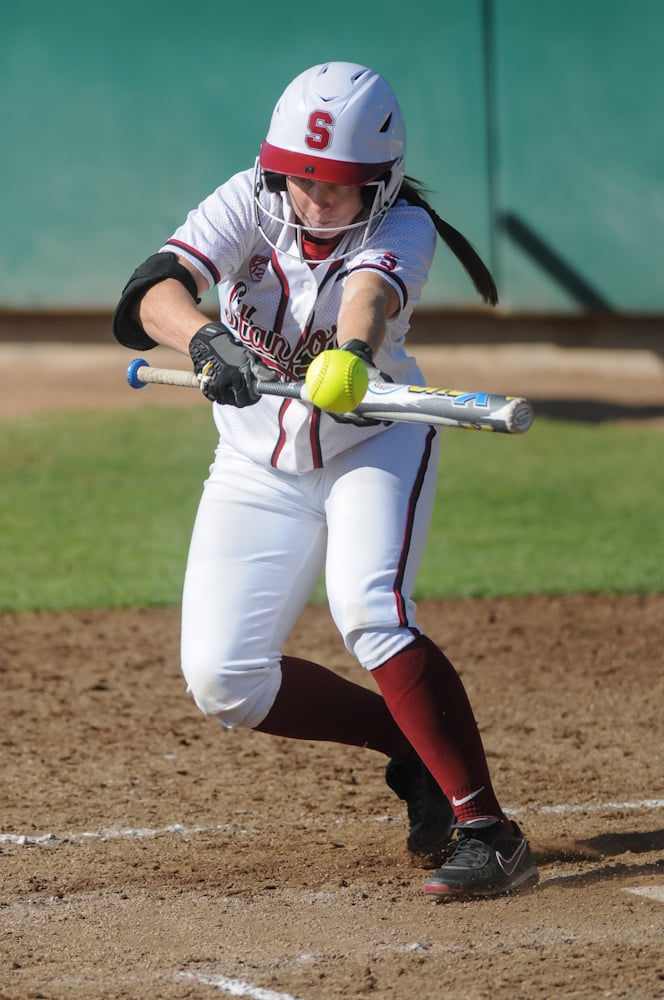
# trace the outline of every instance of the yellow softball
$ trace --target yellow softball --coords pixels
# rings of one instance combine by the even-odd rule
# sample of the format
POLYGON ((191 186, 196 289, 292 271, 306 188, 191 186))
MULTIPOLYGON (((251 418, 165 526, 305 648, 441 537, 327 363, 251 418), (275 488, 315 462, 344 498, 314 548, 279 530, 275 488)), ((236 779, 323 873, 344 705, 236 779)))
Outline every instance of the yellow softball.
POLYGON ((306 373, 305 381, 309 402, 320 408, 337 414, 352 410, 362 401, 368 387, 368 376, 366 367, 362 360, 348 351, 337 349, 331 349, 323 352, 312 361, 306 373))

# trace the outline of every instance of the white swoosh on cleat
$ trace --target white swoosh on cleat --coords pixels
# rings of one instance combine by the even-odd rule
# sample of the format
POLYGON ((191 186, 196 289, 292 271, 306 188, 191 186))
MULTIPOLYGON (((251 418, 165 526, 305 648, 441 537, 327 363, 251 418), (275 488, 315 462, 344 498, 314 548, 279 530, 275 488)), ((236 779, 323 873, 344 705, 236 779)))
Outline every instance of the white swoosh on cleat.
POLYGON ((526 849, 526 842, 524 838, 515 851, 511 858, 507 859, 496 850, 496 858, 500 866, 508 877, 512 876, 516 869, 526 849))

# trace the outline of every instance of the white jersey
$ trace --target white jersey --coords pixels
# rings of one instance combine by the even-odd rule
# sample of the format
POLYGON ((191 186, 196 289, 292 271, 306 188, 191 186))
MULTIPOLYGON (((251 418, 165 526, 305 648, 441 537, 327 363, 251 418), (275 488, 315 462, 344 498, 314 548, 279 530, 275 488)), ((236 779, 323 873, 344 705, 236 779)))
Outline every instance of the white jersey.
MULTIPOLYGON (((411 315, 427 279, 436 244, 436 230, 426 211, 401 201, 391 208, 378 230, 361 249, 358 235, 345 236, 344 252, 357 243, 358 249, 343 259, 313 263, 300 261, 292 228, 271 221, 270 239, 280 249, 273 250, 259 230, 255 221, 253 170, 244 171, 231 178, 197 206, 161 249, 177 253, 196 267, 211 286, 218 285, 221 322, 283 380, 303 380, 310 362, 324 350, 336 347, 337 320, 345 278, 354 271, 367 268, 380 271, 394 286, 402 303, 399 313, 388 321, 385 340, 375 358, 376 366, 399 383, 425 384, 420 370, 403 349, 411 315)), ((241 408, 213 403, 214 415, 221 439, 257 463, 268 465, 287 473, 301 473, 323 467, 329 459, 365 439, 385 431, 385 425, 362 427, 341 423, 332 416, 302 401, 265 396, 252 406, 241 408)), ((292 211, 286 194, 260 194, 271 214, 292 222, 292 211)))

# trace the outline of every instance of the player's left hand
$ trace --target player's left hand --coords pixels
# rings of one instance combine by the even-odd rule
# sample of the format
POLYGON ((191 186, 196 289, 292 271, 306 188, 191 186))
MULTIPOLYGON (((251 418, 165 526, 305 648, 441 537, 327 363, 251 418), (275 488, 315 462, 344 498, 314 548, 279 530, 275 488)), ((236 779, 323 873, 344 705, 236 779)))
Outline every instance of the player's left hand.
POLYGON ((393 383, 393 379, 390 375, 383 372, 378 369, 374 362, 372 350, 366 342, 359 339, 351 339, 343 344, 341 349, 349 352, 360 358, 365 364, 370 382, 375 381, 387 383, 393 383))
POLYGON ((211 322, 199 329, 190 341, 189 352, 203 393, 210 401, 242 407, 256 403, 260 397, 255 388, 255 379, 269 379, 275 377, 249 350, 243 347, 220 322, 211 322))
MULTIPOLYGON (((349 352, 360 358, 364 363, 367 369, 369 381, 392 383, 393 379, 390 375, 381 371, 375 366, 372 351, 367 343, 359 339, 352 339, 341 345, 341 349, 349 352)), ((381 421, 352 412, 344 414, 329 414, 340 423, 349 423, 359 426, 375 426, 382 423, 389 426, 390 421, 381 421)))

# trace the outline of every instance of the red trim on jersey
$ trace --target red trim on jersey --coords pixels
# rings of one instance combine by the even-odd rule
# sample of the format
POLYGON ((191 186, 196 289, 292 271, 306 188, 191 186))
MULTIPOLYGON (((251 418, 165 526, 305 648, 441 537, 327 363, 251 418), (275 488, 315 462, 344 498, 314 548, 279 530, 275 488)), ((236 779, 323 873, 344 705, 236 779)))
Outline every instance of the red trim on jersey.
POLYGON ((261 145, 259 157, 261 167, 266 170, 281 174, 341 185, 360 186, 378 178, 392 167, 394 161, 374 164, 349 162, 280 148, 265 141, 261 145))
MULTIPOLYGON (((273 249, 271 256, 272 265, 282 290, 273 325, 274 333, 280 333, 290 298, 290 290, 287 278, 282 268, 276 251, 273 249)), ((320 439, 320 411, 314 408, 309 427, 309 436, 313 467, 318 469, 324 467, 320 439)), ((284 426, 283 419, 292 400, 286 399, 279 409, 279 436, 271 456, 270 465, 277 469, 280 456, 285 446, 287 436, 284 426)), ((286 373, 288 377, 294 378, 293 366, 301 348, 307 344, 314 320, 313 312, 309 321, 303 330, 298 343, 293 351, 286 373)), ((338 260, 331 263, 319 287, 319 293, 328 281, 332 279, 342 267, 343 261, 338 260)))
MULTIPOLYGON (((315 309, 311 314, 307 324, 302 331, 298 342, 292 353, 292 361, 289 367, 289 373, 291 377, 295 377, 293 370, 293 366, 303 348, 309 343, 310 334, 315 322, 315 309)), ((329 265, 328 270, 320 284, 319 289, 319 294, 326 284, 339 270, 342 267, 343 261, 339 260, 333 262, 329 265)))
POLYGON ((287 278, 280 264, 276 250, 273 249, 271 256, 272 265, 282 289, 280 301, 276 313, 273 325, 274 332, 280 333, 282 329, 285 314, 290 296, 290 290, 287 278))
POLYGON ((283 422, 287 410, 292 403, 292 399, 288 398, 284 400, 279 409, 278 417, 279 435, 271 457, 270 464, 273 468, 278 468, 278 461, 286 441, 286 435, 283 422))
POLYGON ((432 444, 436 431, 430 427, 426 440, 421 462, 410 495, 407 519, 402 542, 402 546, 398 569, 393 590, 399 616, 399 623, 401 627, 409 627, 406 603, 402 591, 403 579, 409 553, 417 505, 421 492, 425 474, 430 460, 432 444))
POLYGON ((221 279, 220 273, 214 264, 205 256, 193 247, 177 239, 172 238, 166 241, 166 245, 172 246, 181 249, 185 251, 194 257, 208 270, 214 281, 214 284, 218 284, 221 279))
POLYGON ((320 428, 321 414, 319 408, 314 408, 310 421, 309 430, 309 434, 312 453, 312 461, 315 469, 319 469, 323 467, 323 463, 322 452, 320 442, 320 428))
POLYGON ((324 287, 332 277, 336 275, 343 265, 344 261, 340 259, 331 263, 328 270, 319 287, 319 292, 324 287))

